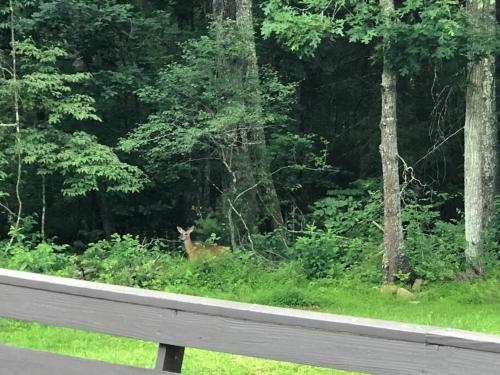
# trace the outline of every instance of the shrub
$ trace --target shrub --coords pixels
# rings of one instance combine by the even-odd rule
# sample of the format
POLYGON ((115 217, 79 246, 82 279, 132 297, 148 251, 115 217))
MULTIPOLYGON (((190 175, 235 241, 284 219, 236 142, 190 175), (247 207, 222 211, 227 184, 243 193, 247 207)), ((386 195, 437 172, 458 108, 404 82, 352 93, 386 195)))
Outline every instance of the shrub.
POLYGON ((381 221, 382 214, 381 195, 378 189, 378 184, 372 180, 361 180, 354 183, 350 189, 328 191, 329 196, 314 203, 311 218, 320 228, 313 225, 308 227, 307 232, 296 238, 295 242, 288 251, 289 258, 302 261, 307 278, 337 277, 343 276, 348 270, 365 276, 369 279, 379 278, 381 274, 374 265, 379 263, 378 246, 382 241, 382 234, 376 223, 381 221))
POLYGON ((223 293, 232 293, 239 289, 242 285, 255 285, 261 276, 266 271, 260 264, 254 254, 238 250, 223 257, 201 260, 194 262, 188 262, 182 258, 170 258, 170 262, 165 264, 162 274, 160 275, 161 283, 166 289, 182 292, 192 291, 190 294, 202 294, 202 291, 217 291, 223 293))
POLYGON ((338 236, 331 227, 327 226, 324 230, 313 227, 309 227, 309 232, 297 238, 290 250, 291 258, 302 261, 305 273, 308 278, 336 277, 340 276, 347 270, 362 261, 364 251, 367 247, 364 240, 360 238, 350 238, 338 236))
POLYGON ((50 241, 43 241, 41 235, 37 232, 31 230, 36 223, 33 218, 28 217, 23 220, 22 226, 17 231, 12 227, 8 235, 14 239, 11 244, 8 240, 0 244, 0 267, 32 272, 38 273, 53 274, 64 276, 75 276, 77 272, 74 261, 75 257, 65 253, 68 247, 67 245, 58 245, 50 241))
POLYGON ((492 219, 486 231, 485 242, 485 257, 486 271, 491 274, 496 272, 500 272, 500 195, 498 195, 495 200, 496 206, 496 211, 495 215, 492 219))
POLYGON ((382 234, 380 230, 374 223, 381 222, 383 218, 382 196, 379 185, 374 180, 360 180, 353 183, 351 188, 347 189, 332 190, 328 192, 329 196, 314 203, 311 217, 314 222, 321 226, 327 226, 331 228, 333 232, 341 236, 370 238, 376 240, 382 240, 382 234))
POLYGON ((465 245, 464 228, 463 223, 454 221, 446 222, 439 218, 439 213, 433 205, 409 204, 403 209, 403 219, 405 223, 405 241, 406 253, 409 260, 414 277, 418 277, 433 281, 440 280, 450 280, 455 278, 463 270, 465 245))
POLYGON ((128 234, 121 236, 115 233, 110 240, 104 240, 89 244, 88 248, 80 258, 80 265, 84 278, 101 282, 132 286, 136 287, 155 288, 159 287, 157 279, 162 270, 163 264, 169 260, 170 256, 161 251, 161 245, 157 242, 148 247, 143 246, 140 242, 138 238, 128 234))
POLYGON ((27 247, 22 243, 17 242, 11 246, 6 245, 5 250, 5 255, 2 266, 8 268, 24 271, 28 271, 37 273, 54 274, 69 276, 76 274, 76 270, 73 266, 73 260, 68 256, 61 252, 68 246, 63 246, 45 242, 37 244, 34 248, 27 247))

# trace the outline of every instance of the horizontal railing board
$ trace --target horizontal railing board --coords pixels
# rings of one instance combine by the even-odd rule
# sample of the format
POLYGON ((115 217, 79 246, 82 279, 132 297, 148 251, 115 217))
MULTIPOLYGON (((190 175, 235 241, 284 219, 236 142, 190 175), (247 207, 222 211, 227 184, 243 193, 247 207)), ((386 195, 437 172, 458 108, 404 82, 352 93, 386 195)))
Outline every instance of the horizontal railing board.
POLYGON ((421 362, 425 357, 425 344, 394 340, 380 339, 270 323, 255 322, 140 305, 38 290, 7 285, 0 285, 0 316, 37 321, 43 323, 52 324, 176 345, 292 362, 371 373, 390 374, 419 374, 418 370, 412 373, 413 363, 421 362))
POLYGON ((496 375, 500 374, 500 356, 496 353, 479 351, 436 345, 428 345, 425 362, 426 370, 422 371, 421 374, 444 375, 496 375))
POLYGON ((153 291, 84 281, 16 271, 0 269, 0 284, 12 285, 35 289, 141 305, 202 314, 261 322, 273 323, 359 335, 440 345, 445 344, 451 346, 469 349, 490 351, 500 353, 500 336, 496 336, 478 333, 370 319, 352 317, 243 303, 153 291))
POLYGON ((500 338, 496 336, 365 319, 360 319, 238 303, 140 290, 43 276, 43 282, 37 282, 39 275, 0 270, 0 316, 20 319, 130 337, 173 345, 197 348, 376 374, 474 374, 461 369, 478 368, 481 374, 498 374, 499 363, 498 344, 500 338), (450 372, 436 371, 446 365, 454 371, 450 372), (404 330, 408 325, 410 333, 406 336, 404 330), (454 347, 444 346, 443 343, 451 343, 454 347), (251 310, 245 315, 245 305, 251 310), (370 329, 362 330, 371 322, 370 329), (440 341, 441 345, 431 343, 440 341))
MULTIPOLYGON (((452 347, 462 348, 496 353, 500 353, 500 336, 488 335, 452 329, 442 328, 431 328, 426 334, 426 343, 431 344, 452 347)), ((497 373, 500 375, 500 369, 497 373)))
POLYGON ((20 286, 30 288, 122 302, 132 303, 181 311, 187 311, 224 317, 307 327, 338 332, 342 332, 394 339, 403 338, 408 341, 425 342, 425 328, 416 325, 361 318, 352 317, 251 304, 200 297, 161 292, 85 281, 10 270, 0 269, 0 284, 20 286))
POLYGON ((172 373, 112 364, 104 362, 83 359, 50 353, 12 347, 0 345, 0 374, 5 375, 102 375, 156 375, 163 374, 167 375, 172 373))

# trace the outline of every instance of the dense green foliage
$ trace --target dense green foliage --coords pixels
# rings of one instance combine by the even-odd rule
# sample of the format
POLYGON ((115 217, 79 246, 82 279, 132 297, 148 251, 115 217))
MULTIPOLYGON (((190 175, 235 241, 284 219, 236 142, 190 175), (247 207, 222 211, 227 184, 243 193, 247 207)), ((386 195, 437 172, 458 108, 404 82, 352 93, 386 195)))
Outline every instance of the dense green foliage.
MULTIPOLYGON (((466 60, 498 52, 497 31, 477 35, 461 2, 453 0, 400 1, 391 15, 382 14, 377 1, 270 0, 253 2, 254 20, 250 26, 240 19, 218 20, 211 16, 211 1, 21 0, 2 2, 0 42, 0 120, 0 192, 1 266, 158 289, 184 285, 224 290, 254 283, 289 271, 308 281, 347 278, 369 282, 380 282, 383 216, 378 142, 379 100, 379 67, 382 56, 401 73, 399 104, 403 228, 410 271, 397 275, 400 282, 410 285, 417 277, 431 282, 463 278, 464 256, 462 124, 466 60), (177 225, 196 225, 195 238, 233 245, 233 255, 215 263, 187 264, 175 239, 177 225), (255 29, 256 65, 255 60, 251 26, 255 29), (11 124, 19 115, 19 131, 11 124), (282 218, 275 218, 276 204, 282 218)), ((498 219, 493 220, 488 231, 485 260, 490 274, 495 274, 500 256, 498 219)))

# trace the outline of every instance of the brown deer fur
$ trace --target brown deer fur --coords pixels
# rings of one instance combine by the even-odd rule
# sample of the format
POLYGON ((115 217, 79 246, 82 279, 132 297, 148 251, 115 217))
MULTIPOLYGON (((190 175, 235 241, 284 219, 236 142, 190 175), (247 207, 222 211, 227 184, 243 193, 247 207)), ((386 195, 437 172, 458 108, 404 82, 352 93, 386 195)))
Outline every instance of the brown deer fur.
POLYGON ((207 255, 207 254, 213 257, 217 257, 222 255, 227 249, 226 247, 218 245, 208 246, 198 243, 193 243, 189 235, 194 231, 194 227, 192 226, 186 230, 178 226, 177 229, 180 234, 179 239, 183 241, 186 252, 188 256, 191 261, 196 260, 207 255))

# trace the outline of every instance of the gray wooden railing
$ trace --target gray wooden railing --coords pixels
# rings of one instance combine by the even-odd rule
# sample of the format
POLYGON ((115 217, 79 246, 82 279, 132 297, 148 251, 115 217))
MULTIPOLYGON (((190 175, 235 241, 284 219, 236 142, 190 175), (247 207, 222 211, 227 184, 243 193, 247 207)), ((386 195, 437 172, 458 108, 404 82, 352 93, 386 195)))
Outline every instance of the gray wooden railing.
POLYGON ((375 320, 240 303, 137 289, 0 269, 0 316, 151 341, 159 343, 158 358, 155 370, 128 367, 0 345, 0 375, 130 374, 137 375, 177 373, 181 371, 184 348, 189 347, 374 374, 454 374, 475 375, 500 374, 500 336, 375 320))

